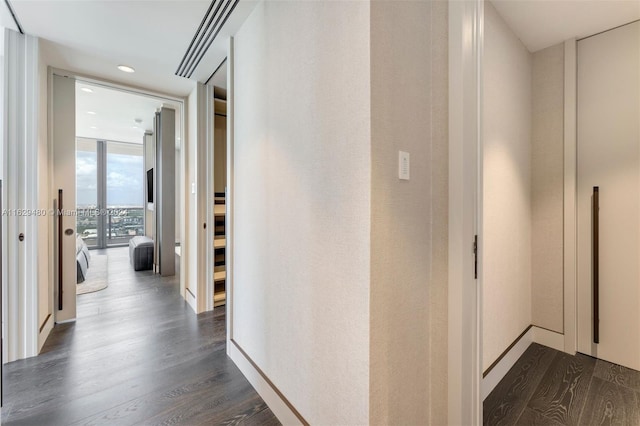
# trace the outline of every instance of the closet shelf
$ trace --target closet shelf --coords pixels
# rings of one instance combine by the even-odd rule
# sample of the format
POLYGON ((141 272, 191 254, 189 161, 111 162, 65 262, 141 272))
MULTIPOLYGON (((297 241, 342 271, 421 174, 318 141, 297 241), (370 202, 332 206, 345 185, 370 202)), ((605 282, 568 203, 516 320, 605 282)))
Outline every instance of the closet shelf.
POLYGON ((226 280, 226 271, 224 270, 220 271, 218 271, 214 272, 214 282, 218 282, 226 280))
POLYGON ((214 308, 225 304, 226 300, 226 293, 225 291, 221 291, 219 292, 214 294, 214 308))

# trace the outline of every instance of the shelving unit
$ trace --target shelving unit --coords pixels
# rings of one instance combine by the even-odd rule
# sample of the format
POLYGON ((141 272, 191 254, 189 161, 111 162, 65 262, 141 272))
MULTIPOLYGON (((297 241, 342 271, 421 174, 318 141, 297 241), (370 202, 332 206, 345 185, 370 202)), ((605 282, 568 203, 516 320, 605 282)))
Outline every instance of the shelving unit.
POLYGON ((214 308, 226 304, 226 201, 225 196, 227 184, 227 155, 226 148, 227 144, 226 97, 226 91, 219 88, 214 88, 214 133, 213 137, 214 163, 213 172, 214 210, 215 222, 213 248, 214 248, 213 303, 214 308))
POLYGON ((225 193, 216 193, 214 200, 214 212, 215 220, 214 243, 214 308, 226 304, 226 264, 225 259, 226 253, 226 216, 225 193))

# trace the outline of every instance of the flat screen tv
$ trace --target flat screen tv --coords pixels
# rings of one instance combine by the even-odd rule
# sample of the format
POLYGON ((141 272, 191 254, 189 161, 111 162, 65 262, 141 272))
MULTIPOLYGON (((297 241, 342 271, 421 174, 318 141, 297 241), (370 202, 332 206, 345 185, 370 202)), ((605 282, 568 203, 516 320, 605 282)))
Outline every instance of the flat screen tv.
POLYGON ((148 203, 152 203, 154 202, 154 198, 153 177, 153 168, 152 168, 147 171, 147 201, 148 203))

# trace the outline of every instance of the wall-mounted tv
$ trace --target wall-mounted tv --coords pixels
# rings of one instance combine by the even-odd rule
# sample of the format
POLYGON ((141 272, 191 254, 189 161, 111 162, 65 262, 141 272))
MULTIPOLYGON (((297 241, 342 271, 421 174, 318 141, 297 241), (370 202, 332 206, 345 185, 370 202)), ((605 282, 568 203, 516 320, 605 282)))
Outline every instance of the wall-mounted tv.
POLYGON ((154 201, 154 197, 153 176, 153 168, 152 168, 147 171, 147 202, 149 203, 153 203, 154 201))

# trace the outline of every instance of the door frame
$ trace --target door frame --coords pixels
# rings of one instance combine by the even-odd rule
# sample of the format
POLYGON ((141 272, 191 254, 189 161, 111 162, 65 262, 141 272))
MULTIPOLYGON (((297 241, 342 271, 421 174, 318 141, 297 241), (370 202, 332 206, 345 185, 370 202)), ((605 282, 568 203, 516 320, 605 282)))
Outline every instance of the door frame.
MULTIPOLYGON (((450 157, 449 168, 449 339, 449 424, 482 424, 482 396, 480 390, 482 379, 482 282, 478 279, 476 291, 464 291, 475 283, 468 276, 470 256, 467 245, 473 228, 479 237, 478 248, 478 276, 482 277, 483 234, 482 229, 482 154, 483 150, 482 131, 482 65, 484 34, 484 0, 449 1, 449 107, 450 157), (476 310, 470 315, 465 316, 465 309, 476 310)), ((564 173, 563 234, 564 304, 564 352, 575 355, 577 348, 577 214, 576 205, 577 183, 577 40, 573 38, 564 42, 564 173)))
MULTIPOLYGON (((214 297, 215 287, 214 278, 215 250, 214 246, 215 230, 215 216, 213 198, 214 190, 215 144, 215 95, 214 86, 210 84, 204 84, 202 94, 204 101, 198 104, 199 123, 206 123, 203 130, 206 148, 199 152, 202 157, 198 160, 206 172, 202 177, 198 176, 199 182, 198 187, 203 189, 198 195, 199 199, 204 199, 206 204, 205 223, 211 224, 204 233, 205 244, 197 249, 203 250, 204 266, 198 267, 205 278, 206 286, 198 286, 198 298, 202 301, 198 303, 198 312, 214 310, 214 297)), ((227 314, 227 336, 231 334, 232 286, 232 237, 232 227, 233 219, 232 215, 233 179, 233 91, 233 37, 230 37, 227 49, 227 54, 220 64, 227 67, 227 81, 226 146, 227 180, 225 202, 225 270, 226 274, 225 283, 225 307, 227 314)), ((221 67, 219 65, 211 76, 221 67)))
POLYGON ((564 290, 564 352, 571 354, 575 354, 577 350, 577 208, 576 204, 577 192, 577 39, 571 39, 564 42, 564 204, 563 208, 564 222, 563 248, 564 290))
POLYGON ((482 282, 474 277, 474 241, 477 234, 478 248, 477 253, 478 277, 482 276, 482 68, 484 33, 484 0, 449 1, 449 275, 448 337, 448 424, 482 425, 481 367, 482 345, 482 282))
MULTIPOLYGON (((110 80, 104 79, 78 72, 70 71, 50 66, 48 68, 48 98, 47 113, 50 118, 53 113, 53 79, 54 75, 65 77, 78 81, 110 89, 148 97, 155 98, 161 101, 170 101, 180 104, 180 119, 181 123, 180 136, 180 162, 181 166, 180 175, 181 201, 188 192, 187 181, 185 177, 187 156, 185 155, 186 115, 186 98, 167 94, 131 85, 115 82, 110 80)), ((182 297, 186 299, 186 278, 187 264, 185 256, 186 251, 182 251, 180 258, 180 293, 182 297)), ((180 210, 180 232, 182 242, 186 235, 186 223, 185 219, 186 213, 185 203, 181 203, 180 210)), ((47 137, 50 151, 53 152, 53 136, 51 122, 48 126, 47 137)), ((55 194, 50 190, 49 199, 53 199, 55 194)), ((50 162, 51 174, 53 174, 53 166, 50 162)))

